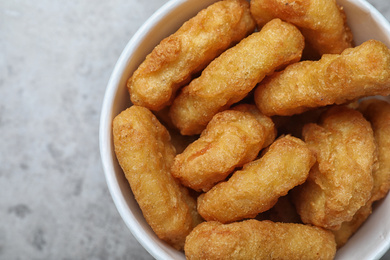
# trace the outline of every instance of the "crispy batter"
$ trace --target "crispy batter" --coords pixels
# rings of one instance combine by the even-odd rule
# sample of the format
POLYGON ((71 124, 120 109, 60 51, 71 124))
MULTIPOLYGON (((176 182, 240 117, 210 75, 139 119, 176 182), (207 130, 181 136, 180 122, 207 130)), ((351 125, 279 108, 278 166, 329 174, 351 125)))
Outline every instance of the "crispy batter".
POLYGON ((374 133, 375 140, 377 145, 378 157, 378 163, 377 167, 373 169, 374 184, 373 193, 371 201, 375 201, 383 198, 389 192, 390 186, 390 104, 383 100, 374 99, 370 99, 362 102, 359 108, 370 123, 371 123, 374 133))
POLYGON ((133 192, 135 198, 139 205, 146 220, 159 238, 166 241, 178 250, 183 249, 185 238, 196 225, 202 221, 196 210, 196 201, 189 195, 188 190, 180 185, 170 174, 170 170, 175 154, 175 149, 170 142, 170 137, 168 131, 163 127, 152 113, 147 108, 136 106, 132 106, 115 117, 113 124, 113 132, 115 151, 117 157, 133 192))
MULTIPOLYGON (((268 138, 265 126, 250 112, 244 112, 233 110, 226 110, 215 115, 201 135, 201 137, 187 147, 184 152, 176 156, 173 165, 171 169, 172 175, 180 180, 182 184, 198 191, 207 191, 213 187, 216 183, 225 179, 236 167, 240 167, 256 158, 266 139, 268 138)), ((258 109, 253 105, 254 111, 258 109)))
POLYGON ((340 54, 344 49, 352 47, 353 38, 351 31, 347 24, 345 14, 342 8, 338 6, 335 0, 251 0, 250 5, 250 9, 253 16, 257 23, 260 27, 264 26, 267 22, 275 18, 279 18, 285 21, 293 24, 299 28, 304 36, 308 45, 320 55, 327 54, 340 54))
POLYGON ((205 220, 215 220, 224 223, 232 222, 246 218, 254 218, 258 213, 263 212, 269 209, 277 202, 278 198, 287 194, 289 190, 305 181, 311 167, 315 161, 314 155, 303 141, 297 138, 290 136, 286 136, 278 139, 269 147, 267 153, 261 158, 245 165, 242 170, 236 171, 228 181, 219 183, 206 193, 203 194, 198 197, 198 211, 205 220))
POLYGON ((277 130, 273 121, 270 117, 264 115, 259 111, 255 105, 245 104, 241 104, 233 107, 231 109, 244 112, 248 112, 255 116, 256 118, 263 127, 264 128, 265 138, 264 143, 262 148, 267 147, 271 144, 272 144, 275 139, 277 135, 277 130))
POLYGON ((361 97, 373 95, 390 95, 390 51, 383 43, 374 40, 370 40, 357 47, 346 49, 341 55, 333 54, 323 55, 320 61, 305 61, 293 64, 289 66, 282 72, 275 73, 266 80, 264 80, 257 86, 254 94, 256 104, 262 113, 269 116, 276 115, 290 115, 300 113, 308 110, 312 108, 333 104, 341 104, 361 97))
POLYGON ((306 182, 293 191, 294 202, 303 222, 334 230, 340 228, 342 222, 351 221, 355 213, 370 200, 373 184, 372 170, 376 159, 376 147, 372 129, 370 123, 356 110, 342 106, 334 106, 322 114, 320 125, 311 123, 304 126, 302 135, 307 144, 316 154, 317 162, 312 168, 306 182))
POLYGON ((137 105, 141 105, 153 110, 159 110, 170 104, 175 95, 175 92, 182 86, 186 85, 190 80, 192 75, 202 70, 212 60, 230 46, 239 41, 254 30, 255 24, 250 14, 248 1, 243 0, 227 0, 220 1, 199 12, 196 16, 185 23, 182 26, 177 32, 166 38, 150 53, 128 81, 128 87, 132 102, 137 105))
POLYGON ((271 73, 276 69, 299 60, 304 46, 304 41, 303 37, 297 28, 290 24, 283 22, 279 19, 275 19, 267 24, 261 31, 252 34, 233 47, 223 53, 206 67, 199 78, 193 80, 189 85, 183 88, 181 93, 177 96, 172 105, 170 111, 171 118, 173 122, 180 130, 183 135, 199 134, 215 114, 227 108, 231 105, 243 99, 255 86, 260 81, 267 75, 271 73))
POLYGON ((350 237, 354 234, 370 215, 372 212, 372 204, 373 203, 369 202, 358 210, 351 221, 343 222, 340 228, 340 229, 332 231, 335 236, 336 244, 337 244, 337 248, 341 248, 342 246, 346 244, 350 237))
POLYGON ((259 259, 299 260, 306 259, 333 259, 336 252, 336 245, 333 234, 329 231, 317 227, 300 224, 284 223, 276 223, 269 221, 246 220, 245 221, 228 224, 222 224, 218 222, 205 222, 197 226, 186 239, 185 248, 185 255, 188 260, 203 259, 232 259, 236 260, 259 259))
POLYGON ((376 99, 369 99, 361 102, 359 106, 359 109, 371 124, 374 132, 374 135, 377 146, 378 158, 377 164, 373 167, 373 175, 374 183, 371 197, 367 204, 361 208, 359 210, 355 215, 352 220, 348 222, 344 222, 339 230, 333 232, 335 236, 338 248, 342 247, 366 220, 372 212, 372 203, 381 199, 388 194, 390 187, 390 104, 385 101, 376 99))

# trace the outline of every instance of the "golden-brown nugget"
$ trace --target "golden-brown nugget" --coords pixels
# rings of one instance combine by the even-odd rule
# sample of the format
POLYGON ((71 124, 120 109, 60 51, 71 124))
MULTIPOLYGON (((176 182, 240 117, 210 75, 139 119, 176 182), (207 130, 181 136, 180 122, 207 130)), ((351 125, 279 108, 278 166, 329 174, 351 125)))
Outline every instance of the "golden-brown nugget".
POLYGON ((332 231, 335 237, 337 248, 340 248, 346 244, 351 236, 354 234, 370 215, 372 212, 372 204, 373 203, 369 202, 358 210, 353 217, 354 218, 350 221, 343 222, 341 226, 338 230, 334 230, 332 231))
POLYGON ((208 221, 215 220, 222 223, 226 223, 247 218, 254 218, 257 214, 265 211, 269 209, 277 202, 278 198, 287 194, 289 190, 305 181, 311 167, 315 163, 315 158, 312 152, 302 140, 291 136, 286 136, 276 140, 268 149, 264 156, 259 159, 244 165, 243 169, 235 172, 228 181, 219 183, 206 193, 203 194, 198 197, 198 211, 203 218, 208 221))
POLYGON ((390 104, 384 100, 374 99, 370 99, 361 102, 359 110, 360 109, 367 120, 371 123, 374 133, 375 140, 377 145, 378 159, 377 167, 373 169, 374 185, 371 201, 375 201, 383 198, 389 192, 390 186, 390 104))
POLYGON ((334 104, 341 104, 361 97, 375 95, 390 95, 390 50, 381 42, 374 40, 370 40, 357 47, 346 49, 341 55, 333 54, 323 55, 320 61, 304 61, 290 65, 284 71, 275 73, 267 79, 262 81, 256 88, 254 95, 256 104, 262 113, 269 116, 276 115, 290 115, 300 113, 316 107, 334 104))
MULTIPOLYGON (((177 155, 171 169, 172 175, 180 180, 182 184, 195 190, 200 191, 207 191, 211 188, 218 182, 224 180, 236 167, 240 167, 256 158, 266 139, 268 138, 265 126, 252 113, 243 111, 231 110, 226 110, 215 115, 202 133, 200 137, 186 148, 183 153, 177 155)), ((252 107, 257 110, 255 106, 252 107)), ((261 115, 256 116, 261 117, 261 115)))
POLYGON ((250 14, 248 1, 243 0, 227 0, 220 1, 199 12, 195 17, 184 23, 178 31, 165 39, 150 53, 129 80, 127 85, 130 93, 131 101, 137 105, 141 105, 153 110, 159 110, 170 104, 175 95, 175 92, 182 86, 187 84, 191 79, 192 75, 202 70, 212 60, 231 45, 239 41, 254 30, 255 23, 250 14))
POLYGON ((377 147, 378 160, 373 169, 373 175, 374 183, 371 197, 369 201, 356 213, 351 221, 344 222, 339 230, 334 231, 335 236, 338 247, 342 247, 366 220, 372 212, 372 203, 381 199, 388 194, 390 187, 390 104, 385 101, 376 99, 368 99, 370 100, 365 100, 360 103, 359 110, 363 112, 363 114, 370 122, 372 126, 377 147))
POLYGON ((351 31, 347 24, 345 14, 342 8, 338 6, 335 0, 250 0, 250 10, 258 25, 261 27, 274 18, 278 18, 296 25, 302 32, 308 45, 320 55, 327 54, 340 54, 344 49, 352 47, 353 38, 351 31))
POLYGON ((262 114, 255 105, 247 104, 243 103, 245 104, 240 104, 233 107, 230 109, 234 110, 251 113, 260 123, 263 126, 265 134, 265 138, 263 146, 263 148, 268 146, 273 143, 277 135, 277 130, 273 121, 271 118, 262 114))
POLYGON ((302 135, 306 143, 316 154, 317 162, 312 168, 306 182, 293 191, 294 202, 303 222, 333 230, 337 230, 344 221, 351 221, 355 213, 370 200, 373 184, 372 170, 376 159, 376 146, 371 125, 359 111, 343 106, 333 106, 322 115, 320 124, 311 123, 304 126, 302 135))
POLYGON ((189 85, 184 87, 181 92, 174 101, 170 109, 170 115, 173 122, 183 135, 191 135, 200 133, 215 114, 227 108, 231 105, 243 99, 255 86, 260 81, 267 75, 271 73, 276 69, 299 60, 304 46, 304 40, 302 35, 296 27, 277 19, 275 19, 264 26, 261 31, 252 34, 233 47, 223 53, 206 67, 199 78, 193 80, 189 85))
POLYGON ((317 227, 300 224, 284 223, 276 223, 269 221, 246 220, 245 221, 228 224, 222 224, 218 222, 205 222, 197 226, 186 239, 185 248, 185 252, 186 258, 190 260, 200 259, 228 259, 241 260, 253 259, 257 260, 268 259, 291 260, 314 259, 333 259, 336 252, 336 244, 333 234, 329 231, 317 227))
POLYGON ((188 190, 180 185, 170 174, 170 170, 175 154, 175 150, 173 146, 170 142, 170 137, 168 132, 148 109, 140 106, 132 106, 116 116, 113 122, 113 135, 114 139, 115 153, 129 183, 135 198, 139 205, 146 220, 158 237, 164 240, 177 249, 183 249, 185 238, 196 225, 202 221, 196 210, 196 201, 189 195, 188 190))

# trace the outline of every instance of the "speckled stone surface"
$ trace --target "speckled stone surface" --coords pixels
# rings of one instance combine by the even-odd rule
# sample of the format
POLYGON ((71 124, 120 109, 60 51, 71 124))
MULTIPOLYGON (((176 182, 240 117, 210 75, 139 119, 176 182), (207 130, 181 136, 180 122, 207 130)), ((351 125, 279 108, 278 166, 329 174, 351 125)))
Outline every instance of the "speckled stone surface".
MULTIPOLYGON (((108 192, 101 164, 98 143, 98 133, 100 110, 107 82, 117 59, 129 39, 149 16, 167 1, 160 0, 67 1, 45 0, 35 1, 19 0, 0 0, 0 9, 0 259, 153 259, 134 238, 121 219, 108 192)), ((386 0, 369 0, 374 5, 390 21, 390 2, 386 0)), ((383 259, 390 260, 389 252, 383 259)))

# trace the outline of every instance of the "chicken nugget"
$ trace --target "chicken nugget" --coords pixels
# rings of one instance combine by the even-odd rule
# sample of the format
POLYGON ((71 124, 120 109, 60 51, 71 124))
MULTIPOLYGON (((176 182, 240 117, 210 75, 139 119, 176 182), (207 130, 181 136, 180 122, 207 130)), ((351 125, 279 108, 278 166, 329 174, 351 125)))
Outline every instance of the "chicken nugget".
POLYGON ((263 126, 265 134, 265 138, 264 143, 262 148, 267 147, 271 144, 272 144, 275 139, 277 135, 277 130, 273 121, 270 117, 264 115, 259 111, 255 105, 247 104, 242 104, 232 107, 233 111, 234 110, 245 112, 248 112, 255 116, 262 126, 263 126))
POLYGON ((170 174, 170 168, 173 162, 175 154, 175 149, 170 142, 170 136, 168 132, 148 109, 140 106, 132 106, 116 116, 113 122, 113 132, 115 152, 120 165, 124 172, 135 198, 139 205, 146 220, 160 239, 164 240, 180 251, 184 247, 185 238, 196 225, 202 221, 196 210, 196 201, 189 195, 188 190, 179 184, 170 174))
POLYGON ((375 95, 381 95, 385 96, 390 94, 390 50, 381 42, 374 40, 369 40, 357 47, 347 49, 341 54, 327 54, 322 56, 321 60, 317 61, 304 61, 290 65, 284 71, 275 73, 267 79, 262 81, 256 88, 254 93, 255 103, 262 113, 269 116, 276 115, 291 115, 301 113, 312 108, 334 104, 341 104, 361 97, 375 95))
POLYGON ((370 215, 372 212, 372 204, 373 203, 369 202, 358 210, 353 217, 354 218, 350 221, 343 222, 341 226, 338 230, 334 230, 332 231, 335 237, 337 248, 340 248, 346 244, 351 236, 354 234, 370 215))
POLYGON ((370 99, 360 102, 359 109, 370 122, 374 132, 374 136, 377 146, 377 150, 378 160, 373 169, 373 177, 374 183, 371 198, 362 208, 360 208, 351 221, 344 222, 339 230, 333 231, 334 232, 338 248, 342 247, 366 220, 372 212, 372 203, 386 196, 390 188, 390 104, 385 101, 376 99, 370 99))
POLYGON ((258 25, 261 27, 274 18, 279 18, 285 21, 293 24, 299 28, 304 36, 308 46, 316 52, 320 56, 324 54, 339 54, 347 48, 353 47, 353 37, 351 31, 346 22, 346 16, 342 7, 338 6, 335 0, 251 0, 250 5, 251 12, 258 25))
POLYGON ((267 24, 261 31, 252 34, 233 47, 223 53, 206 67, 203 71, 200 77, 195 79, 188 85, 183 88, 181 92, 174 101, 170 109, 170 115, 173 122, 183 135, 191 135, 201 133, 215 114, 226 109, 231 105, 243 99, 255 86, 260 81, 267 75, 271 73, 276 69, 299 60, 304 46, 304 40, 302 35, 296 27, 283 21, 276 19, 267 24))
POLYGON ((206 193, 203 194, 198 197, 198 211, 203 218, 208 221, 215 220, 222 223, 226 223, 247 218, 254 218, 257 214, 265 211, 274 206, 279 197, 286 195, 290 189, 305 182, 311 167, 315 161, 315 157, 313 153, 302 140, 291 136, 286 136, 276 140, 272 145, 267 148, 268 150, 261 158, 244 165, 243 169, 235 172, 228 181, 219 183, 206 193))
POLYGON ((128 81, 127 85, 133 104, 144 106, 152 110, 159 110, 171 103, 177 90, 188 83, 193 75, 202 70, 212 60, 229 47, 236 43, 249 34, 254 31, 255 23, 250 14, 248 1, 242 0, 226 0, 224 1, 219 1, 205 9, 201 11, 194 17, 182 25, 178 31, 161 41, 146 58, 128 81))
MULTIPOLYGON (((268 137, 262 122, 258 120, 252 113, 233 110, 226 110, 215 115, 199 138, 185 149, 183 153, 177 155, 171 169, 172 175, 180 180, 182 184, 197 191, 207 191, 211 188, 218 182, 225 179, 236 167, 240 167, 256 158, 265 141, 268 137)), ((257 110, 255 106, 252 107, 257 110)))
POLYGON ((377 167, 373 169, 374 184, 371 201, 375 201, 381 199, 386 196, 390 188, 390 104, 384 100, 374 99, 370 99, 361 102, 359 109, 370 123, 371 123, 374 133, 375 140, 377 145, 378 159, 377 167))
POLYGON ((306 143, 316 154, 317 162, 312 168, 306 182, 295 189, 293 194, 294 202, 303 222, 333 230, 339 229, 343 221, 351 221, 356 212, 370 200, 373 184, 372 170, 376 159, 376 146, 371 125, 359 111, 343 106, 334 106, 326 111, 321 117, 320 124, 311 123, 304 126, 302 135, 306 143))
POLYGON ((234 260, 261 259, 297 260, 308 259, 333 259, 336 252, 336 245, 334 237, 331 232, 318 227, 310 226, 301 224, 283 223, 276 223, 269 221, 246 220, 229 224, 222 224, 218 222, 205 222, 197 226, 186 239, 185 248, 185 255, 188 260, 203 259, 230 259, 234 260))

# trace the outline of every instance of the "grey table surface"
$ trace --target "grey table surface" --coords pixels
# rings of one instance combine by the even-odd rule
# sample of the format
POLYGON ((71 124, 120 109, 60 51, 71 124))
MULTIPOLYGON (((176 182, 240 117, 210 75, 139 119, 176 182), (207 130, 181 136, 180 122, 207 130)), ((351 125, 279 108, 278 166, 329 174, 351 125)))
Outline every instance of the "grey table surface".
MULTIPOLYGON (((50 0, 29 1, 25 0, 0 0, 0 195, 0 259, 153 259, 132 236, 121 219, 108 192, 100 160, 98 141, 98 132, 101 107, 106 85, 115 63, 127 42, 148 17, 167 1, 159 0, 68 1, 50 0)), ((390 0, 369 0, 386 18, 390 21, 390 0)), ((390 252, 383 259, 390 260, 390 252)))

